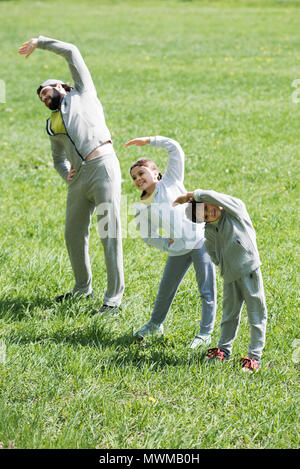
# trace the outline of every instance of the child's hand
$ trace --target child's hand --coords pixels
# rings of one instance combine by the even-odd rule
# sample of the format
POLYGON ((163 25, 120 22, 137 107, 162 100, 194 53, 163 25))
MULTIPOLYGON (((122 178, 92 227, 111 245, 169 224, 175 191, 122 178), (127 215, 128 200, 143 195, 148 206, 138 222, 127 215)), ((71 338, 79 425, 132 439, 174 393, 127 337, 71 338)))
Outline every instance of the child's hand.
POLYGON ((26 60, 36 48, 37 47, 38 39, 34 38, 24 43, 23 44, 19 49, 19 53, 26 56, 26 60))
POLYGON ((193 192, 189 192, 185 194, 181 196, 180 196, 173 202, 172 206, 175 206, 179 204, 183 204, 188 202, 192 202, 194 200, 193 197, 193 192))
POLYGON ((131 140, 126 143, 125 144, 126 147, 131 146, 129 145, 143 146, 150 143, 150 137, 143 137, 141 138, 136 138, 131 140))

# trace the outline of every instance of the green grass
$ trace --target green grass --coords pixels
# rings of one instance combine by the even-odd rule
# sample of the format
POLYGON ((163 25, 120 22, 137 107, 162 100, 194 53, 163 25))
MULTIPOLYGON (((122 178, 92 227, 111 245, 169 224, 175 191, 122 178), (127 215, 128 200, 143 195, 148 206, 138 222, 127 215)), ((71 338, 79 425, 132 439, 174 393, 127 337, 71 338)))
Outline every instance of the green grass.
MULTIPOLYGON (((299 24, 300 4, 296 1, 109 1, 0 1, 1 28, 0 32, 1 78, 6 84, 6 103, 0 103, 0 203, 0 338, 6 346, 6 359, 0 363, 0 442, 3 447, 32 448, 297 448, 299 444, 299 399, 298 390, 299 364, 293 361, 293 341, 299 338, 299 250, 299 131, 300 105, 292 102, 292 82, 300 76, 299 24), (34 90, 48 77, 71 79, 64 61, 54 54, 38 50, 26 61, 16 51, 23 42, 40 34, 75 43, 81 51, 90 69, 103 104, 122 170, 124 199, 129 206, 138 197, 128 173, 131 162, 144 154, 154 159, 163 171, 166 161, 165 152, 152 149, 125 148, 124 143, 132 137, 148 135, 165 135, 179 140, 186 154, 185 184, 187 189, 210 188, 237 196, 244 200, 256 228, 269 314, 266 346, 259 374, 245 376, 238 368, 238 359, 247 353, 249 334, 246 310, 243 314, 231 361, 224 366, 207 367, 202 355, 187 348, 198 328, 201 306, 192 269, 188 272, 175 299, 165 325, 166 337, 144 348, 131 342, 132 331, 149 319, 166 256, 148 247, 138 238, 124 238, 124 260, 126 288, 122 315, 102 319, 90 315, 91 308, 101 305, 105 287, 105 272, 102 251, 93 219, 90 247, 96 300, 56 306, 50 301, 52 297, 71 288, 73 279, 64 243, 64 218, 66 187, 53 168, 48 139, 44 129, 47 110, 41 106, 34 90)), ((218 274, 218 310, 212 345, 217 344, 221 319, 222 281, 218 274)))

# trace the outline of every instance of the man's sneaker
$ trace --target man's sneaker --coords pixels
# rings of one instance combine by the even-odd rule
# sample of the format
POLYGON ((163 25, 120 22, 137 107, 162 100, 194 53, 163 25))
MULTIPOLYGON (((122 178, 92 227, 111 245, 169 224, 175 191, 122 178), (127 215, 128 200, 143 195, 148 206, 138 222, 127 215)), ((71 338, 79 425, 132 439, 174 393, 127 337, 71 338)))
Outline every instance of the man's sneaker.
POLYGON ((193 349, 197 349, 196 348, 210 345, 211 341, 211 336, 209 335, 205 335, 197 334, 199 335, 195 335, 195 337, 189 348, 193 349))
POLYGON ((219 348, 212 348, 207 350, 206 357, 204 357, 208 360, 212 360, 216 359, 222 361, 228 360, 227 359, 225 352, 219 348))
POLYGON ((163 326, 163 324, 157 324, 150 321, 149 322, 145 324, 142 328, 135 333, 134 336, 141 340, 148 336, 153 335, 159 335, 159 334, 163 335, 164 331, 163 326))
POLYGON ((54 300, 55 302, 59 303, 69 300, 73 298, 79 299, 83 299, 94 298, 94 293, 93 290, 90 294, 86 295, 77 293, 69 292, 55 297, 54 300))
POLYGON ((259 362, 258 364, 257 360, 248 357, 245 357, 241 358, 240 362, 242 365, 242 371, 245 372, 254 371, 254 372, 258 371, 259 367, 259 362))

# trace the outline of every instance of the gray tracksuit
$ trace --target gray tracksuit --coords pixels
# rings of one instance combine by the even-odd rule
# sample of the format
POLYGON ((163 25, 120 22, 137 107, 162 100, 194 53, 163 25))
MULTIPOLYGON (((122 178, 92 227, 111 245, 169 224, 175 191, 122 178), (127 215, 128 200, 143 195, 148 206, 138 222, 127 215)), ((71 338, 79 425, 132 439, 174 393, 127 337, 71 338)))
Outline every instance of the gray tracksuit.
POLYGON ((74 83, 74 88, 63 98, 60 109, 63 122, 66 130, 66 134, 52 134, 50 120, 47 121, 47 130, 50 139, 54 166, 65 181, 71 165, 77 171, 68 186, 65 239, 75 279, 75 285, 73 291, 88 294, 92 291, 92 277, 88 249, 90 219, 96 207, 99 221, 104 214, 99 215, 98 207, 102 204, 108 204, 108 222, 115 227, 115 237, 110 237, 99 233, 104 250, 107 274, 107 290, 104 297, 104 303, 113 306, 118 306, 121 302, 124 286, 121 227, 120 219, 121 176, 119 162, 111 144, 103 145, 101 156, 85 162, 86 157, 95 149, 104 143, 111 140, 111 135, 106 125, 103 110, 90 74, 84 61, 78 49, 73 45, 53 39, 39 36, 37 47, 53 52, 65 58, 68 64, 74 83))
POLYGON ((224 278, 223 295, 223 316, 221 326, 221 334, 219 346, 229 356, 231 352, 233 343, 238 329, 243 302, 245 301, 250 325, 250 343, 248 353, 249 357, 259 361, 264 347, 267 317, 267 311, 265 301, 263 283, 260 269, 261 263, 257 247, 255 231, 244 203, 236 198, 210 190, 206 191, 199 189, 194 192, 194 199, 198 202, 207 202, 223 208, 220 218, 216 223, 206 223, 205 228, 206 248, 213 262, 220 267, 221 274, 224 278))
POLYGON ((137 213, 136 218, 142 238, 149 245, 168 252, 168 256, 151 316, 151 321, 157 324, 163 323, 167 315, 180 284, 192 263, 195 270, 198 287, 202 302, 202 313, 200 325, 200 333, 212 333, 214 325, 216 312, 216 287, 215 268, 206 250, 204 242, 204 224, 198 225, 193 224, 185 215, 185 207, 172 207, 172 203, 176 197, 185 193, 184 180, 184 153, 179 143, 172 139, 161 136, 150 137, 150 146, 162 148, 168 153, 168 162, 166 170, 161 180, 157 182, 153 201, 150 205, 136 204, 137 213), (159 235, 160 227, 165 234, 159 235), (174 244, 170 243, 169 238, 174 239, 174 244))

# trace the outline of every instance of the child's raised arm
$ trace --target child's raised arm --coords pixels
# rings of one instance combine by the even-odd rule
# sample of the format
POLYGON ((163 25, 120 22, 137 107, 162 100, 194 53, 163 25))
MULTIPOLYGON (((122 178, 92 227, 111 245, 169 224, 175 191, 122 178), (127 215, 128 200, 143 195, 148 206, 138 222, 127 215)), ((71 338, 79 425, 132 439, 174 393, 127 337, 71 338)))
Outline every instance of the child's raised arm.
POLYGON ((197 202, 206 202, 218 206, 222 207, 226 211, 228 211, 232 215, 238 217, 245 216, 246 210, 245 204, 239 199, 234 197, 211 190, 204 190, 198 189, 193 192, 189 192, 180 196, 174 201, 172 205, 175 206, 179 204, 183 204, 194 200, 197 202))
POLYGON ((222 207, 226 211, 230 213, 234 216, 240 217, 240 216, 244 215, 245 210, 245 205, 240 199, 230 196, 226 194, 220 193, 213 190, 204 190, 198 189, 193 192, 193 197, 196 202, 205 202, 216 205, 222 207))
POLYGON ((129 141, 125 143, 125 147, 132 146, 130 145, 143 146, 149 143, 151 147, 152 146, 160 147, 166 150, 168 154, 168 164, 166 170, 164 174, 164 178, 168 178, 174 181, 178 181, 183 183, 184 177, 184 153, 179 143, 172 139, 166 137, 160 136, 152 136, 150 137, 146 137, 136 138, 129 141))
POLYGON ((184 179, 184 153, 179 143, 172 139, 166 137, 160 136, 156 136, 154 137, 150 137, 150 145, 153 146, 160 147, 166 150, 168 154, 168 164, 166 170, 164 174, 164 179, 168 178, 174 181, 178 181, 183 183, 184 179))
POLYGON ((136 138, 131 140, 126 143, 125 144, 126 147, 131 146, 129 145, 143 146, 150 143, 150 137, 143 137, 141 138, 136 138))
POLYGON ((189 192, 180 196, 174 201, 172 205, 173 207, 177 205, 186 203, 191 202, 194 200, 193 197, 193 192, 189 192))

